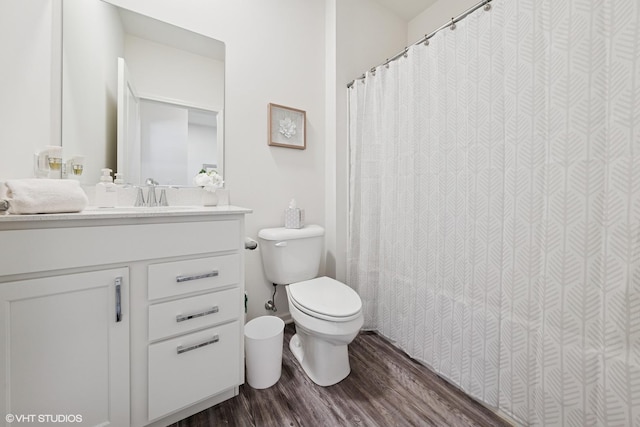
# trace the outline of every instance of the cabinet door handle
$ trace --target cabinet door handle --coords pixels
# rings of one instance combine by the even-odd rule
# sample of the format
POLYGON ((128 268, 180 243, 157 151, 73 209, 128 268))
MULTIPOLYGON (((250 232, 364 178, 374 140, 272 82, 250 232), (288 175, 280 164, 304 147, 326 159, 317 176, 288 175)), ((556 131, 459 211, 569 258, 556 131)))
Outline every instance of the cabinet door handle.
POLYGON ((115 280, 115 304, 116 318, 116 322, 120 322, 122 319, 122 314, 121 293, 121 289, 122 277, 117 277, 115 280))
POLYGON ((181 275, 176 277, 176 282, 180 283, 183 282, 201 279, 205 278, 214 277, 218 276, 219 274, 218 270, 215 270, 210 272, 201 274, 193 275, 181 275))
POLYGON ((216 343, 220 340, 218 335, 214 335, 211 339, 198 344, 193 345, 184 347, 182 346, 178 346, 176 350, 178 355, 189 351, 191 351, 205 346, 216 343))
POLYGON ((214 314, 219 312, 219 306, 215 306, 210 309, 204 311, 186 315, 177 315, 176 318, 176 322, 181 322, 192 319, 205 316, 207 315, 214 314))

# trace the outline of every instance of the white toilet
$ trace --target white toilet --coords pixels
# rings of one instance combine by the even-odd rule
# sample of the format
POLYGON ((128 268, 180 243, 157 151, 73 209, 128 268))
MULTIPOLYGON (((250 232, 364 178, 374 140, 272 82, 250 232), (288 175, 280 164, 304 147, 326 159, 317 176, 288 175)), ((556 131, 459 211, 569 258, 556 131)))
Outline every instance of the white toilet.
POLYGON ((296 326, 296 333, 290 341, 290 349, 311 380, 318 385, 327 386, 338 383, 350 373, 348 354, 348 345, 357 335, 363 324, 362 305, 359 295, 347 285, 328 277, 317 277, 322 253, 324 229, 317 225, 310 225, 300 229, 272 228, 260 230, 258 234, 264 269, 267 277, 272 283, 286 286, 290 312, 296 326))

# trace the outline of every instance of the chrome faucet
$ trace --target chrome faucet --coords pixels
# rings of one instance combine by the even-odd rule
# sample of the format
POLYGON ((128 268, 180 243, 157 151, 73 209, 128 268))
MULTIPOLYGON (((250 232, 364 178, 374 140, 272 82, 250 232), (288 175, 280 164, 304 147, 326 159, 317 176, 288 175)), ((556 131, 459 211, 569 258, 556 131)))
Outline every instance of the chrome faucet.
POLYGON ((155 189, 158 184, 158 182, 151 178, 147 178, 145 182, 148 187, 147 204, 147 206, 151 207, 155 207, 158 206, 158 203, 155 189))
POLYGON ((137 189, 137 193, 136 200, 134 204, 134 207, 141 207, 146 206, 144 195, 142 187, 134 187, 137 189))
POLYGON ((166 193, 166 189, 164 188, 161 189, 160 197, 158 202, 158 206, 169 206, 167 199, 166 193))
POLYGON ((157 181, 152 178, 147 178, 145 182, 148 188, 148 191, 146 203, 145 204, 144 199, 141 188, 139 191, 138 196, 142 204, 138 205, 138 199, 136 202, 136 206, 146 206, 150 207, 165 206, 169 206, 167 199, 166 190, 165 188, 162 188, 160 193, 159 200, 157 199, 156 188, 160 185, 157 181))

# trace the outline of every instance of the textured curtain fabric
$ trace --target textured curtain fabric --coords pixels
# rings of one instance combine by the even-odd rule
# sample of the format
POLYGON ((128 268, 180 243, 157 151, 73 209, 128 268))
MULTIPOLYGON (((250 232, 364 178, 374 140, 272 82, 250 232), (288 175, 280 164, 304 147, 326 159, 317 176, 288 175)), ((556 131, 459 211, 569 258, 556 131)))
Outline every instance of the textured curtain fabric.
POLYGON ((350 205, 349 282, 363 297, 366 328, 374 329, 479 400, 497 407, 529 426, 640 426, 640 2, 636 0, 494 0, 490 11, 479 10, 456 25, 456 30, 442 30, 425 45, 412 46, 405 57, 379 68, 350 89, 350 205))

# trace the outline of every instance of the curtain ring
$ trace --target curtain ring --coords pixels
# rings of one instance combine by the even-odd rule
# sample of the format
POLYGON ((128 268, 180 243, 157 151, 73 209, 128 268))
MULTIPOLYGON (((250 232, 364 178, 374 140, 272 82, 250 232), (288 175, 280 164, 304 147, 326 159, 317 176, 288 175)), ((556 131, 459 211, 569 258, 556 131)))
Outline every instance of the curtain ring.
POLYGON ((427 34, 425 34, 425 39, 424 44, 425 46, 429 46, 430 42, 427 34))
POLYGON ((386 63, 385 61, 384 65, 387 70, 389 67, 389 59, 387 57, 386 63))
POLYGON ((450 30, 452 30, 452 31, 456 29, 456 24, 454 19, 452 16, 451 21, 450 30))
POLYGON ((404 54, 403 52, 403 57, 406 58, 408 57, 408 47, 405 47, 404 54))
POLYGON ((490 0, 487 0, 484 6, 484 11, 489 11, 493 8, 492 7, 490 3, 490 0))
POLYGON ((370 72, 372 76, 375 76, 376 74, 376 67, 374 67, 370 69, 370 72))

